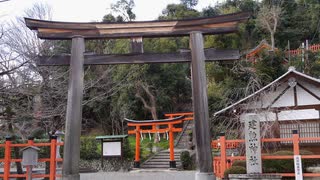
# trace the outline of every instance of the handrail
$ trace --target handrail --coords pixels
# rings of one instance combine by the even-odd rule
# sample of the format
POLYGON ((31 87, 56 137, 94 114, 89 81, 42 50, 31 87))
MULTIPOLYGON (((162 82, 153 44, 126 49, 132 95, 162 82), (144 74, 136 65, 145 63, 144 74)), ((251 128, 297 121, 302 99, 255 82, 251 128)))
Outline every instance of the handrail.
POLYGON ((175 148, 179 143, 183 135, 187 129, 187 128, 190 123, 190 121, 187 121, 182 130, 178 137, 176 139, 175 146, 174 144, 175 148))

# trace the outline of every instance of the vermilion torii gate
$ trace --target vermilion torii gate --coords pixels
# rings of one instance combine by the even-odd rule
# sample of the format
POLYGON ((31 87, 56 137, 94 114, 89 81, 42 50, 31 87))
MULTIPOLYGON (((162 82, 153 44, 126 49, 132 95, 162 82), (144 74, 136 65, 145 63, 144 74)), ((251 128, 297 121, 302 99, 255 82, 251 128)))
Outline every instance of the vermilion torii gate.
POLYGON ((177 128, 173 125, 181 124, 184 120, 184 116, 180 116, 178 117, 169 119, 155 120, 146 120, 140 121, 128 119, 124 119, 128 122, 128 127, 134 127, 134 130, 128 130, 128 134, 135 134, 136 138, 135 157, 134 165, 135 169, 140 167, 140 138, 143 133, 149 133, 149 137, 152 132, 152 134, 161 133, 168 133, 167 136, 169 136, 169 143, 170 159, 170 163, 169 161, 170 168, 176 168, 176 162, 174 158, 174 137, 173 133, 176 132, 181 132, 183 128, 177 128), (167 126, 163 128, 155 128, 158 126, 167 126), (151 129, 143 129, 143 127, 151 127, 151 129))
POLYGON ((47 21, 25 18, 26 24, 31 30, 36 30, 39 38, 57 40, 72 40, 71 56, 39 57, 39 65, 70 65, 70 75, 67 106, 64 155, 63 166, 63 180, 79 180, 80 141, 82 113, 83 83, 84 65, 110 64, 158 63, 168 63, 191 62, 192 73, 193 107, 195 123, 195 131, 198 172, 195 179, 204 180, 213 178, 211 146, 211 138, 209 128, 209 121, 205 65, 205 61, 224 60, 234 60, 239 59, 239 51, 220 50, 210 49, 204 50, 203 41, 203 34, 220 34, 231 33, 237 31, 238 23, 249 18, 249 13, 237 13, 226 15, 204 18, 184 20, 162 21, 149 21, 117 23, 79 23, 47 21), (191 51, 182 53, 160 54, 143 54, 143 47, 142 38, 167 37, 173 36, 190 36, 190 47, 191 51), (93 55, 85 56, 85 39, 102 39, 105 38, 130 38, 132 41, 132 53, 123 55, 93 55))

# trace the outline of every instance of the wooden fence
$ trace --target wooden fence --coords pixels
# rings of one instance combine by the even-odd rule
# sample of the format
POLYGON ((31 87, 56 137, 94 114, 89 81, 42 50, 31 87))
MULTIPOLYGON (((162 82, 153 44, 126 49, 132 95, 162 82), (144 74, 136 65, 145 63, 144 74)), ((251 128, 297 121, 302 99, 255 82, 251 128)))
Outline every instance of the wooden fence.
MULTIPOLYGON (((218 140, 212 140, 212 148, 220 150, 220 156, 213 157, 213 163, 214 173, 216 177, 223 178, 226 170, 230 168, 235 160, 246 160, 246 156, 227 156, 227 149, 232 149, 239 148, 240 144, 244 144, 246 140, 242 139, 230 140, 226 140, 225 136, 221 136, 218 140)), ((299 137, 299 134, 295 133, 297 134, 292 134, 292 138, 281 138, 261 139, 262 146, 264 142, 265 143, 276 142, 292 142, 293 148, 293 155, 278 155, 274 156, 270 155, 262 155, 262 160, 270 159, 274 160, 293 159, 295 155, 300 155, 300 149, 299 142, 304 141, 316 141, 320 140, 320 137, 299 137)), ((301 155, 301 159, 320 159, 320 155, 301 155)), ((292 172, 293 173, 264 173, 267 174, 278 174, 284 177, 294 177, 296 173, 292 172)), ((303 173, 303 176, 308 177, 320 177, 320 173, 303 173)))
POLYGON ((4 148, 4 158, 0 160, 4 165, 3 170, 4 168, 3 174, 0 174, 0 178, 5 180, 9 180, 11 178, 19 178, 19 177, 28 179, 27 178, 27 172, 24 172, 24 174, 17 174, 11 173, 10 168, 11 163, 20 162, 23 160, 21 159, 14 159, 11 157, 12 149, 16 147, 22 148, 30 146, 33 146, 41 148, 42 147, 50 147, 50 153, 48 158, 42 158, 38 159, 38 162, 50 162, 50 173, 48 174, 34 174, 33 173, 32 178, 48 178, 51 180, 55 180, 57 176, 58 177, 61 177, 61 174, 56 174, 56 166, 57 162, 62 162, 62 158, 56 158, 57 145, 62 147, 63 143, 58 143, 56 137, 52 137, 50 142, 46 143, 36 143, 31 139, 29 139, 27 143, 23 144, 13 144, 10 138, 6 138, 6 140, 4 144, 0 144, 0 148, 4 148))
MULTIPOLYGON (((302 54, 303 50, 304 49, 298 48, 300 49, 291 50, 286 52, 288 55, 290 52, 290 55, 294 56, 302 54)), ((320 44, 317 44, 309 46, 309 51, 313 52, 317 52, 320 51, 320 44)))

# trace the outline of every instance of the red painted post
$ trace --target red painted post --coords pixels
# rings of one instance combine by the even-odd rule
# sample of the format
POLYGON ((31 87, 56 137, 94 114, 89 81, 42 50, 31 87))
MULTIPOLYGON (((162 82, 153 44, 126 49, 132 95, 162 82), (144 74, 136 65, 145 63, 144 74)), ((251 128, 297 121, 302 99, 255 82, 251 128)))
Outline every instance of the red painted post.
POLYGON ((33 137, 29 137, 28 140, 27 144, 29 145, 27 146, 33 146, 34 142, 33 140, 35 139, 33 137))
POLYGON ((299 144, 299 135, 297 130, 293 130, 292 133, 293 145, 293 149, 294 155, 300 155, 299 144))
POLYGON ((170 168, 176 168, 176 162, 174 158, 174 144, 173 129, 173 124, 169 123, 171 124, 168 124, 169 130, 169 141, 170 157, 170 163, 169 161, 170 168))
POLYGON ((140 168, 140 126, 136 126, 136 142, 135 153, 135 157, 134 168, 140 168))
POLYGON ((57 140, 57 136, 51 136, 50 154, 50 174, 49 179, 51 180, 55 180, 56 178, 56 156, 57 152, 56 154, 57 140))
POLYGON ((220 163, 221 167, 220 169, 222 170, 220 171, 221 173, 222 178, 224 175, 224 173, 227 168, 227 162, 226 147, 226 142, 225 133, 220 133, 220 150, 221 162, 220 160, 221 164, 220 163))
POLYGON ((6 137, 5 146, 5 151, 4 166, 4 174, 3 176, 4 180, 9 180, 10 174, 11 154, 11 137, 6 137))

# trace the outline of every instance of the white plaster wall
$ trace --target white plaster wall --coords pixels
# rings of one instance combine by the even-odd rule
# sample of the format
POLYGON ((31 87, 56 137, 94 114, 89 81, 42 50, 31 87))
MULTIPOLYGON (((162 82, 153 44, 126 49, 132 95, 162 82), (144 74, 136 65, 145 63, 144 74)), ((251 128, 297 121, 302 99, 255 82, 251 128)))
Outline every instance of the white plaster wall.
POLYGON ((320 101, 310 94, 303 89, 301 87, 297 86, 297 97, 298 105, 307 105, 320 104, 320 101))
MULTIPOLYGON (((307 110, 298 110, 280 111, 282 112, 278 113, 278 117, 279 121, 294 120, 304 120, 317 119, 317 121, 320 117, 319 116, 319 111, 313 109, 309 109, 307 110)), ((272 112, 258 112, 260 113, 256 113, 261 122, 272 121, 276 120, 276 114, 272 112)), ((251 113, 242 113, 240 116, 240 121, 243 122, 248 114, 253 114, 251 113)))
POLYGON ((279 107, 294 106, 294 93, 293 88, 290 87, 274 104, 270 107, 279 107))

